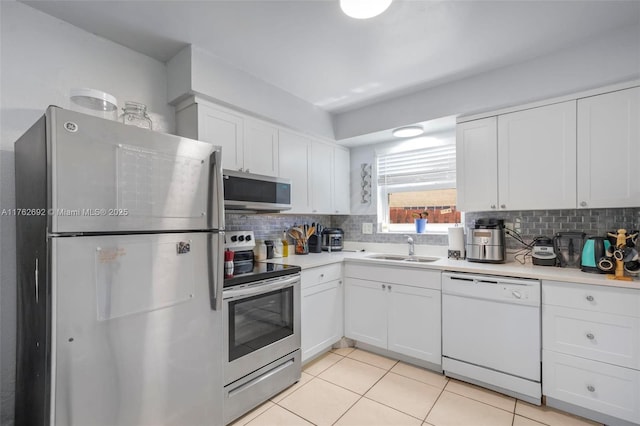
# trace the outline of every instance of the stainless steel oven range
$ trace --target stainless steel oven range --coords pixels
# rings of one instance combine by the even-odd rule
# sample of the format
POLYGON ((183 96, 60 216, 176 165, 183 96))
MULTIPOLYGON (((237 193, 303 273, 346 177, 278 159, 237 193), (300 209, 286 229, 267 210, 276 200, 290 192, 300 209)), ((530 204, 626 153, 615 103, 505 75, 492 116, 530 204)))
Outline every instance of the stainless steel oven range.
POLYGON ((225 279, 223 292, 224 340, 224 419, 227 424, 299 380, 301 375, 300 332, 300 267, 296 266, 253 261, 254 237, 252 231, 228 231, 225 236, 225 247, 234 251, 234 275, 225 279))

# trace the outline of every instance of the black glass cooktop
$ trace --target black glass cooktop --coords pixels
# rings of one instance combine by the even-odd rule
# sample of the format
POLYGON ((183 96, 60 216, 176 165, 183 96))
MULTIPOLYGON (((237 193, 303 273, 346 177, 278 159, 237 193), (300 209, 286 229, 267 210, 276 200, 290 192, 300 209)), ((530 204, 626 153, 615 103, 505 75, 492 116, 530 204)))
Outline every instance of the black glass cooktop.
POLYGON ((279 264, 268 262, 253 262, 253 269, 247 268, 234 268, 234 276, 224 279, 224 288, 235 286, 243 284, 281 276, 289 275, 297 273, 302 270, 299 266, 283 264, 279 264))

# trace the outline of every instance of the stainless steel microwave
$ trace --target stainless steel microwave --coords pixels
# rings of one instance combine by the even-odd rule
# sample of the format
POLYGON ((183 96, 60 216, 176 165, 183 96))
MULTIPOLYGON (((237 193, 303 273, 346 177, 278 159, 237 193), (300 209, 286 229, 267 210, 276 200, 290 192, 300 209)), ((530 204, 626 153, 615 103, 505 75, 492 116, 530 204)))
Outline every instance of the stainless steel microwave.
POLYGON ((225 211, 242 211, 279 212, 291 209, 291 180, 287 178, 281 178, 229 170, 223 170, 224 198, 225 211))

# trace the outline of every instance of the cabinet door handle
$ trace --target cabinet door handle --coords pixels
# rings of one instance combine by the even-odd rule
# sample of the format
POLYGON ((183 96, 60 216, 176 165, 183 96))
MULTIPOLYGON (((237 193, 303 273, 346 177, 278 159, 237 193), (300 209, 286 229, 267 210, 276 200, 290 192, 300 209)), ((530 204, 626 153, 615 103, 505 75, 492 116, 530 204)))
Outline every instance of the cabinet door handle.
POLYGON ((390 292, 392 287, 390 286, 392 285, 388 285, 388 289, 390 292))
POLYGON ((595 337, 594 334, 590 333, 587 333, 586 336, 589 340, 594 340, 595 337))
POLYGON ((491 209, 495 209, 496 207, 496 205, 494 204, 490 206, 491 209))
POLYGON ((580 204, 581 207, 585 207, 587 206, 587 202, 585 201, 581 201, 580 204))
POLYGON ((239 168, 238 171, 242 172, 243 170, 243 168, 239 168))
POLYGON ((500 206, 502 209, 506 208, 506 206, 507 205, 503 204, 500 206))
POLYGON ((383 290, 386 289, 386 285, 382 284, 382 288, 383 290))
POLYGON ((587 295, 586 298, 587 301, 592 302, 594 301, 594 297, 591 295, 587 295))
POLYGON ((588 385, 587 388, 588 391, 593 393, 594 391, 595 393, 595 387, 591 385, 588 385))
POLYGON ((324 274, 322 274, 324 273, 320 274, 320 278, 324 278, 324 274))

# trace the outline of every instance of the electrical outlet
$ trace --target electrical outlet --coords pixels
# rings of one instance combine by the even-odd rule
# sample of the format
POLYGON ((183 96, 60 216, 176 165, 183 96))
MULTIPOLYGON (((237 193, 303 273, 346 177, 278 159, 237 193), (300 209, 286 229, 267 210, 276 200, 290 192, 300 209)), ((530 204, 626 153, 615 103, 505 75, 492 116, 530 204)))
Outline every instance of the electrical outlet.
POLYGON ((519 233, 523 232, 521 230, 521 218, 517 217, 518 218, 515 218, 514 226, 513 228, 515 232, 519 233))
POLYGON ((362 226, 362 233, 365 234, 372 234, 373 232, 373 224, 371 223, 363 223, 362 226))

